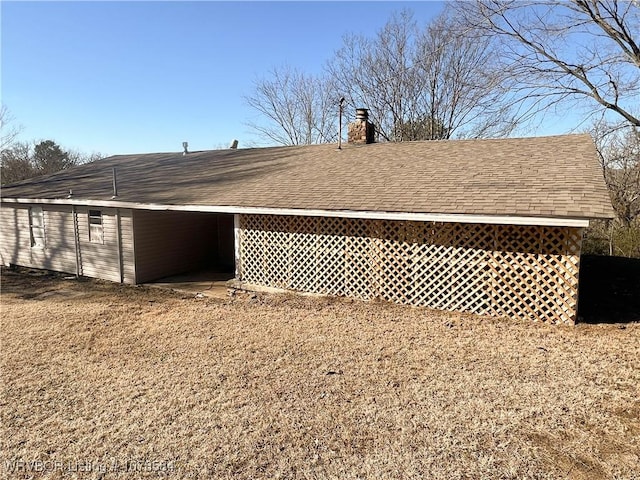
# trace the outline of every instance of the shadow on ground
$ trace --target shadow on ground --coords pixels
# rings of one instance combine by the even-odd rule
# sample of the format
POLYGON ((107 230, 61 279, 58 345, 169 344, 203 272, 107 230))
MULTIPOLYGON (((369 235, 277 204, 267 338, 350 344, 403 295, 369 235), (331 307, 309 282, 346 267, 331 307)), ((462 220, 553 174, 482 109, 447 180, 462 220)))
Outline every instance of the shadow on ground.
POLYGON ((578 316, 581 322, 588 323, 614 323, 640 321, 640 259, 636 259, 620 257, 594 256, 586 255, 581 258, 579 288, 578 316))

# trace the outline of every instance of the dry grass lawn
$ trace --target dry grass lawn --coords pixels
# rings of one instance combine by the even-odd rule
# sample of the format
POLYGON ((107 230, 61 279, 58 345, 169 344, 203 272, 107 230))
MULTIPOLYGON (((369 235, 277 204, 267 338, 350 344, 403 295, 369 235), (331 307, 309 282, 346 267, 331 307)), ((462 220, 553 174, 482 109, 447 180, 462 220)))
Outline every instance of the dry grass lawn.
POLYGON ((2 475, 11 478, 270 478, 337 479, 375 478, 490 479, 562 478, 579 479, 640 478, 640 323, 561 327, 452 314, 380 304, 281 296, 250 296, 222 301, 195 298, 156 289, 126 287, 95 281, 74 281, 48 275, 4 272, 2 278, 0 437, 2 475))

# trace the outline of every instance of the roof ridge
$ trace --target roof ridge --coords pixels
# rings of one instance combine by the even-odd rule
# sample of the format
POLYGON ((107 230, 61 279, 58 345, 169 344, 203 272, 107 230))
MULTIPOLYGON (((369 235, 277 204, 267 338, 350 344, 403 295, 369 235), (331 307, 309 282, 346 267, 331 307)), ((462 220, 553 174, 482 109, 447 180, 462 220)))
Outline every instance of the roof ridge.
MULTIPOLYGON (((376 142, 369 144, 351 144, 343 142, 342 147, 347 149, 356 148, 364 148, 383 145, 387 146, 393 145, 434 144, 440 143, 463 142, 517 141, 520 140, 540 140, 552 138, 591 136, 587 131, 580 133, 553 134, 540 136, 502 137, 470 138, 425 139, 396 142, 376 142)), ((287 145, 277 145, 257 146, 232 149, 228 148, 210 149, 189 151, 186 157, 197 154, 220 152, 232 152, 283 149, 301 149, 324 148, 332 147, 337 148, 338 142, 331 143, 309 144, 287 145)), ((106 158, 128 157, 158 155, 172 155, 183 156, 183 151, 166 151, 164 152, 151 152, 118 154, 110 155, 99 160, 106 158)))

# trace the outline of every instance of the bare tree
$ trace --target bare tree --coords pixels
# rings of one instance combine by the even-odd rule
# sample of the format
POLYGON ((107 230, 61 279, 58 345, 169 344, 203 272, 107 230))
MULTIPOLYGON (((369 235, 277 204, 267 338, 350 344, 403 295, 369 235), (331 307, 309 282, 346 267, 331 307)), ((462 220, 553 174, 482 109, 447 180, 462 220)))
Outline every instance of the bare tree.
POLYGON ((446 10, 442 15, 431 22, 420 36, 418 44, 418 55, 416 59, 418 101, 415 110, 441 122, 444 128, 445 138, 456 137, 472 138, 506 136, 516 127, 516 119, 511 110, 511 97, 502 87, 503 73, 495 61, 496 53, 494 43, 490 38, 477 39, 459 31, 450 11, 446 10))
POLYGON ((460 1, 453 5, 458 19, 464 31, 474 31, 482 38, 490 37, 500 39, 502 46, 499 58, 505 71, 511 74, 509 88, 523 101, 527 112, 532 115, 563 102, 588 100, 587 104, 592 106, 592 112, 612 112, 619 120, 640 127, 640 46, 638 38, 640 31, 640 5, 637 1, 601 0, 476 0, 472 2, 460 1))
POLYGON ((7 148, 2 149, 0 157, 0 181, 3 185, 42 175, 49 174, 81 164, 95 161, 103 156, 98 153, 86 154, 75 151, 64 150, 52 140, 29 143, 14 142, 7 148))
POLYGON ((337 139, 337 128, 336 99, 331 97, 331 90, 325 78, 305 74, 293 68, 285 66, 273 69, 268 76, 256 81, 253 95, 245 97, 247 104, 258 113, 266 123, 254 121, 248 125, 265 138, 278 144, 291 145, 326 143, 337 139))
POLYGON ((10 147, 14 143, 16 138, 22 130, 22 127, 13 124, 14 118, 11 114, 6 105, 0 105, 0 151, 10 147))
POLYGON ((613 206, 619 219, 625 227, 629 227, 640 215, 640 129, 629 125, 625 128, 600 122, 594 126, 592 132, 597 148, 605 180, 609 189, 613 206))
POLYGON ((101 159, 107 156, 99 152, 94 151, 90 153, 86 153, 78 150, 68 149, 66 151, 69 159, 72 165, 80 165, 93 162, 101 159))
POLYGON ((251 122, 251 127, 269 140, 285 145, 329 142, 337 139, 337 104, 339 98, 345 97, 350 108, 368 107, 379 141, 397 141, 467 137, 501 136, 508 134, 516 124, 510 111, 509 94, 501 88, 501 72, 495 66, 492 42, 488 39, 471 39, 459 33, 450 15, 445 13, 423 28, 418 28, 411 12, 403 11, 393 16, 373 38, 351 35, 345 37, 342 46, 326 66, 327 77, 309 76, 289 67, 273 70, 268 76, 256 82, 254 95, 246 97, 246 102, 268 122, 251 122))
POLYGON ((416 39, 418 32, 410 12, 404 11, 392 17, 374 39, 363 36, 349 35, 344 37, 342 48, 337 51, 327 67, 329 74, 335 81, 336 93, 345 96, 348 104, 353 108, 365 107, 369 109, 370 118, 376 126, 377 133, 383 140, 390 141, 401 139, 404 132, 402 125, 410 122, 409 113, 412 109, 411 103, 416 96, 412 86, 414 82, 413 60, 416 50, 416 39))
POLYGON ((380 138, 387 141, 497 136, 508 134, 514 128, 514 118, 510 114, 508 96, 501 87, 500 71, 495 68, 491 39, 471 39, 459 33, 447 10, 424 28, 418 28, 410 12, 404 11, 391 18, 374 39, 356 35, 345 37, 343 46, 329 63, 328 68, 340 92, 344 92, 351 107, 368 107, 380 138))
POLYGON ((12 183, 36 176, 38 174, 31 160, 31 147, 28 143, 18 142, 13 142, 8 146, 3 148, 0 153, 0 182, 2 185, 12 183))

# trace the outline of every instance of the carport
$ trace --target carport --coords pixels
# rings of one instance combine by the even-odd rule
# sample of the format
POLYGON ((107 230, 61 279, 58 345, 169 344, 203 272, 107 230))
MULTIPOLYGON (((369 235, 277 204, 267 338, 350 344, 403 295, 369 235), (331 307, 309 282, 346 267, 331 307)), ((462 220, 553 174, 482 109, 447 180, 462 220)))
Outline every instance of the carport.
POLYGON ((233 215, 227 214, 196 212, 136 210, 133 214, 135 273, 136 283, 146 283, 179 275, 182 282, 188 282, 190 276, 196 281, 207 281, 207 274, 213 282, 226 274, 232 279, 234 270, 234 232, 233 215))

